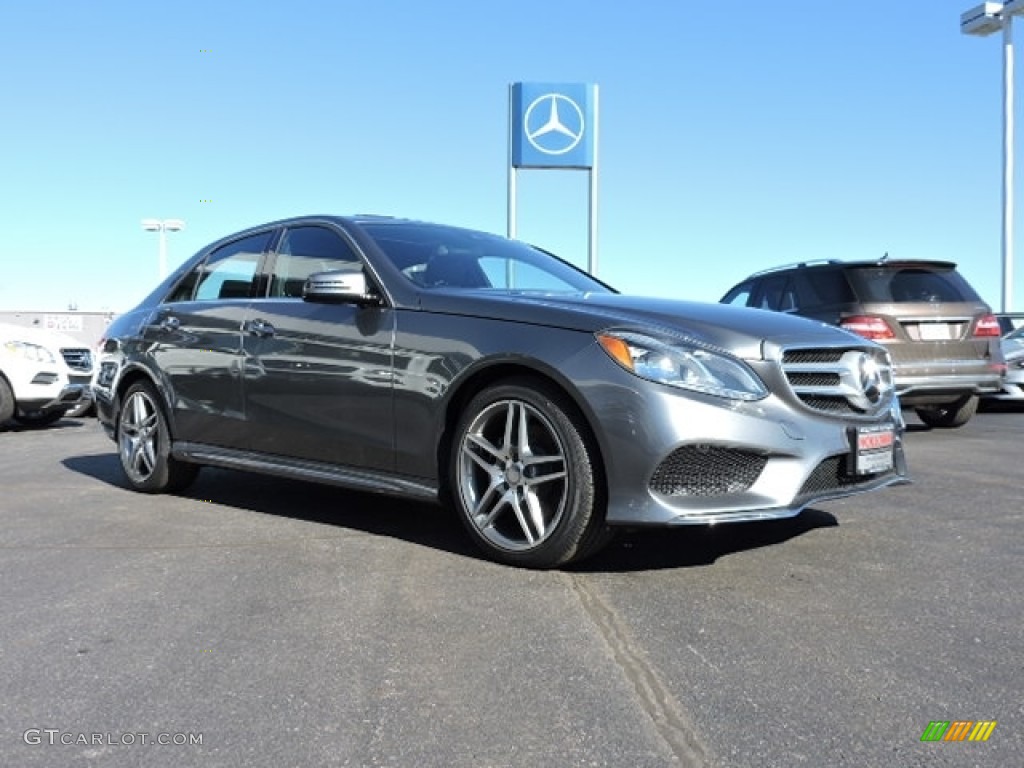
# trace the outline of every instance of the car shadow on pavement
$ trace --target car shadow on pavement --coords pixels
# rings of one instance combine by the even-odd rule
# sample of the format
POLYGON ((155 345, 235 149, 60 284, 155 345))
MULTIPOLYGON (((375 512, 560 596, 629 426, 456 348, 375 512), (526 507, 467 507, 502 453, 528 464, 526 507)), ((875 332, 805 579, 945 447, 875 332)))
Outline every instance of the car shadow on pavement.
POLYGON ((66 417, 52 424, 43 426, 33 426, 21 424, 12 419, 5 422, 0 423, 0 432, 50 432, 61 431, 69 429, 79 429, 83 427, 90 426, 84 421, 76 418, 66 417))
MULTIPOLYGON (((322 484, 210 467, 204 467, 193 484, 177 495, 177 498, 231 507, 238 509, 390 537, 457 554, 477 558, 479 553, 454 514, 434 504, 363 492, 322 484)), ((133 494, 124 478, 117 455, 110 453, 67 457, 62 463, 70 470, 102 481, 144 499, 144 494, 133 494)))
POLYGON ((934 431, 934 427, 919 423, 908 423, 905 428, 907 433, 931 432, 934 431))
MULTIPOLYGON (((208 503, 388 537, 474 559, 484 559, 452 511, 436 505, 301 481, 207 467, 179 498, 208 503)), ((567 570, 580 573, 641 571, 711 565, 724 555, 778 544, 818 528, 839 526, 834 515, 810 508, 797 517, 784 520, 713 526, 684 526, 668 529, 645 529, 620 532, 603 552, 567 570)), ((69 469, 131 493, 124 479, 117 456, 113 453, 67 457, 61 462, 69 469)))
POLYGON ((987 399, 983 398, 979 404, 979 412, 1001 413, 1024 413, 1024 401, 1001 400, 987 399))
POLYGON ((589 559, 569 569, 575 572, 621 572, 681 568, 711 565, 722 556, 779 544, 819 528, 837 527, 839 523, 834 515, 811 507, 795 517, 781 520, 709 526, 680 526, 669 528, 648 528, 621 532, 606 549, 589 559))

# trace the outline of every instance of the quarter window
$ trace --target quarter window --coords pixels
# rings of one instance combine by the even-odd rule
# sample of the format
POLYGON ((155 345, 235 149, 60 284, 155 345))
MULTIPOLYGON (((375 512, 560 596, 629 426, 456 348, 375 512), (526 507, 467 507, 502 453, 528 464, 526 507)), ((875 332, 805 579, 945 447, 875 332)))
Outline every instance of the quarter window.
POLYGON ((793 283, 796 293, 799 298, 799 305, 802 310, 811 310, 821 307, 830 307, 856 301, 842 271, 822 270, 815 270, 810 272, 799 272, 794 274, 793 283))

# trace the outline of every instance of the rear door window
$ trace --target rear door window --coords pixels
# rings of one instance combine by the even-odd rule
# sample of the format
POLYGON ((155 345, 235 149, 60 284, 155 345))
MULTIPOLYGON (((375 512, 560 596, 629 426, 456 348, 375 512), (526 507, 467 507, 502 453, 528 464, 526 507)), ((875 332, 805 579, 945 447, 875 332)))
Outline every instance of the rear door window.
POLYGON ((244 238, 227 244, 214 251, 177 285, 166 301, 171 302, 195 300, 202 301, 225 299, 245 298, 250 297, 259 262, 270 241, 272 233, 268 232, 244 238))

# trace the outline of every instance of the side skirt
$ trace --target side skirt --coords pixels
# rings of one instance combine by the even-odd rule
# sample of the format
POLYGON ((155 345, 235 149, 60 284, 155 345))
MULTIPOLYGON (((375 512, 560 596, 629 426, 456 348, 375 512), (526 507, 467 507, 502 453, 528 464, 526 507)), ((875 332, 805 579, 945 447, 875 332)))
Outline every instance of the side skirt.
POLYGON ((437 502, 439 497, 437 485, 422 480, 403 477, 370 470, 345 467, 312 461, 295 459, 187 442, 175 442, 172 447, 172 456, 176 459, 198 464, 272 475, 339 486, 346 488, 407 497, 437 502))

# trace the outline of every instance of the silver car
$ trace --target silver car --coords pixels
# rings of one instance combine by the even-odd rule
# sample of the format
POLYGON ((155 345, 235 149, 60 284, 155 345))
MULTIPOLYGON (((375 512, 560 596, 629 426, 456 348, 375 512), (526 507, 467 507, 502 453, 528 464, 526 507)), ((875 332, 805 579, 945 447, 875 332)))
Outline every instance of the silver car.
POLYGON ((473 540, 495 560, 528 567, 557 567, 597 552, 616 527, 705 524, 785 518, 818 501, 882 488, 905 480, 902 421, 886 350, 843 330, 801 318, 744 308, 625 296, 545 251, 486 233, 398 219, 320 216, 275 222, 234 234, 203 249, 109 328, 94 386, 99 418, 116 444, 127 482, 142 493, 185 488, 202 464, 266 473, 442 502, 454 506, 473 540))
POLYGON ((1006 374, 999 392, 986 396, 990 399, 1013 402, 1024 403, 1024 326, 1003 337, 1001 341, 1002 350, 1006 365, 1006 374))
POLYGON ((893 359, 896 390, 904 408, 914 408, 922 422, 934 428, 959 428, 974 416, 981 396, 998 391, 1004 367, 999 347, 1000 323, 951 261, 889 259, 887 255, 880 260, 847 262, 834 260, 793 264, 757 273, 730 290, 721 301, 794 314, 834 324, 884 345, 893 359))

